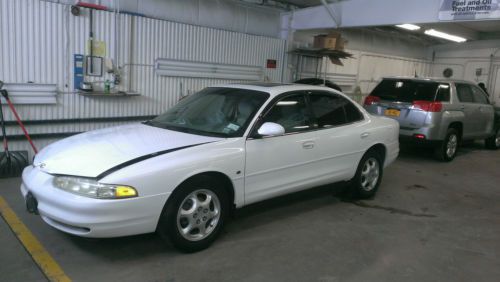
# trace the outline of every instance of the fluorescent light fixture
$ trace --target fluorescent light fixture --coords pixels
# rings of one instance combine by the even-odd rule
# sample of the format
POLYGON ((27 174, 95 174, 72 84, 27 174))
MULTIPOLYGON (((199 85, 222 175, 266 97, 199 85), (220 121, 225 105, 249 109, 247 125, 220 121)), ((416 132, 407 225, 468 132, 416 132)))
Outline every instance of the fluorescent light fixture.
MULTIPOLYGON (((27 83, 4 83, 4 89, 8 91, 10 98, 13 104, 57 104, 57 84, 49 84, 27 83)), ((3 97, 0 99, 1 103, 6 103, 3 97)))
POLYGON ((429 29, 424 32, 425 34, 436 37, 452 41, 460 43, 467 41, 467 39, 465 38, 449 34, 432 29, 429 29))
POLYGON ((155 70, 156 74, 162 76, 186 77, 203 78, 211 78, 224 79, 239 80, 258 81, 262 80, 263 75, 263 71, 262 67, 241 65, 235 65, 212 63, 166 59, 156 59, 155 70))
POLYGON ((397 27, 405 29, 415 31, 413 30, 418 30, 422 27, 416 25, 410 24, 402 24, 400 25, 396 25, 397 27))

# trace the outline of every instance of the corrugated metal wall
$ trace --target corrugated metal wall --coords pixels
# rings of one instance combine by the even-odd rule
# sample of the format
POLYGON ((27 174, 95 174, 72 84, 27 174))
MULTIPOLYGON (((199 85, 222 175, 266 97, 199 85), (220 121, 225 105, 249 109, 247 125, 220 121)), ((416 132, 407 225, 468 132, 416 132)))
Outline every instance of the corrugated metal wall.
MULTIPOLYGON (((210 85, 233 82, 229 80, 184 78, 157 76, 154 72, 154 59, 161 58, 258 66, 265 67, 266 59, 278 59, 278 67, 274 69, 263 69, 266 79, 277 82, 282 81, 282 73, 285 44, 283 40, 147 18, 101 11, 94 11, 93 29, 95 40, 105 41, 107 46, 107 57, 112 58, 116 64, 122 68, 123 82, 118 86, 119 90, 139 92, 143 96, 122 98, 114 97, 96 98, 83 97, 73 91, 73 54, 85 54, 85 47, 89 33, 89 19, 88 10, 84 9, 81 16, 76 17, 70 14, 70 6, 61 4, 35 0, 0 0, 0 33, 3 37, 0 41, 0 80, 7 82, 15 82, 56 83, 58 90, 58 105, 18 105, 17 109, 24 120, 39 120, 156 115, 164 111, 175 103, 181 95, 187 95, 210 85)), ((76 132, 100 128, 111 124, 105 123, 29 126, 28 131, 35 133, 76 132)), ((106 74, 102 77, 89 79, 95 83, 95 88, 102 88, 104 80, 112 78, 106 74)), ((28 142, 13 142, 12 148, 25 148, 28 142)), ((22 134, 17 127, 10 126, 7 134, 22 134)), ((4 112, 7 120, 14 120, 9 110, 4 105, 4 112)), ((45 145, 49 140, 35 140, 37 144, 45 145)))

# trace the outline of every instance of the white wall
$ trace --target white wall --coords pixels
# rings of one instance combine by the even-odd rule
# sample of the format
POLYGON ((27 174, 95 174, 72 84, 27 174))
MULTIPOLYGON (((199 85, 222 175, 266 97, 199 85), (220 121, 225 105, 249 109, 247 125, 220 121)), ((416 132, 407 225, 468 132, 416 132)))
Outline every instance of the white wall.
MULTIPOLYGON (((141 14, 147 17, 197 25, 263 36, 279 37, 280 10, 271 8, 245 4, 240 1, 220 0, 88 0, 83 2, 95 3, 106 6, 110 9, 114 9, 141 14)), ((53 2, 69 4, 75 4, 79 0, 46 0, 53 2)))
MULTIPOLYGON (((28 82, 57 84, 57 105, 17 105, 18 112, 24 120, 57 120, 157 115, 164 111, 176 103, 181 95, 187 95, 210 85, 233 82, 227 79, 205 79, 159 76, 154 73, 154 60, 160 58, 263 67, 264 76, 271 81, 278 82, 282 81, 283 61, 285 54, 285 41, 280 39, 234 32, 143 17, 115 14, 110 12, 98 11, 94 13, 94 39, 105 41, 107 46, 107 57, 114 59, 123 72, 123 82, 116 87, 120 90, 138 91, 143 96, 126 98, 94 98, 84 97, 73 91, 73 54, 84 54, 89 32, 89 17, 87 12, 78 17, 72 16, 67 5, 35 0, 0 0, 0 33, 3 37, 0 43, 0 79, 8 83, 24 83, 28 82), (278 65, 277 69, 265 69, 266 59, 277 59, 278 65)), ((109 126, 111 123, 81 123, 61 124, 56 123, 49 125, 32 125, 27 128, 32 133, 59 133, 84 131, 109 126)), ((106 73, 103 77, 88 79, 95 82, 95 87, 102 90, 103 80, 112 78, 106 73)), ((27 142, 11 142, 11 149, 26 148, 27 142)), ((18 126, 9 126, 7 134, 22 134, 18 126)), ((15 120, 5 104, 3 109, 7 120, 15 120)), ((53 140, 34 141, 42 147, 53 140)))
POLYGON ((454 70, 454 78, 463 79, 480 82, 487 82, 488 78, 488 72, 490 64, 491 55, 495 53, 497 57, 496 60, 499 60, 500 40, 494 40, 490 41, 480 41, 458 44, 450 44, 433 46, 431 49, 434 53, 434 60, 433 75, 441 77, 443 68, 449 67, 454 70), (476 68, 482 68, 482 75, 478 77, 476 75, 476 68))
POLYGON ((491 96, 500 104, 499 98, 500 92, 500 40, 492 40, 490 41, 481 41, 459 44, 442 45, 432 47, 434 54, 434 59, 432 71, 432 76, 442 76, 443 69, 450 68, 453 70, 453 78, 473 81, 477 83, 482 82, 486 84, 491 96), (475 71, 481 68, 481 75, 477 76, 475 71))
MULTIPOLYGON (((344 66, 336 66, 326 59, 326 78, 335 82, 348 94, 352 95, 354 99, 361 102, 364 97, 354 96, 354 91, 356 87, 360 88, 362 96, 367 96, 383 76, 414 76, 415 72, 419 76, 429 76, 431 72, 431 63, 429 59, 429 49, 418 41, 411 41, 365 30, 342 30, 342 37, 348 40, 346 51, 353 54, 353 58, 342 60, 344 66)), ((301 72, 295 74, 296 64, 296 58, 291 58, 289 65, 289 71, 290 79, 310 77, 314 77, 316 73, 316 60, 311 58, 305 59, 301 72)), ((316 30, 314 31, 299 31, 294 33, 293 37, 294 41, 290 48, 301 47, 312 47, 313 35, 328 33, 328 30, 316 30)), ((323 76, 324 68, 322 68, 319 75, 323 76)))

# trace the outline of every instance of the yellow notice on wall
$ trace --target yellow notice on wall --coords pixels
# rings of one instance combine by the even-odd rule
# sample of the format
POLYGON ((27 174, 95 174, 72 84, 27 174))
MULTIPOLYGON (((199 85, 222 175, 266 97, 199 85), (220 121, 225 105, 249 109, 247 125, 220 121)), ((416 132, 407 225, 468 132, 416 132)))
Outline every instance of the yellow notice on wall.
MULTIPOLYGON (((92 40, 92 47, 93 45, 92 52, 92 56, 105 57, 106 57, 106 42, 104 41, 92 40)), ((90 50, 91 42, 89 39, 87 42, 87 47, 86 54, 90 55, 91 54, 90 50)))

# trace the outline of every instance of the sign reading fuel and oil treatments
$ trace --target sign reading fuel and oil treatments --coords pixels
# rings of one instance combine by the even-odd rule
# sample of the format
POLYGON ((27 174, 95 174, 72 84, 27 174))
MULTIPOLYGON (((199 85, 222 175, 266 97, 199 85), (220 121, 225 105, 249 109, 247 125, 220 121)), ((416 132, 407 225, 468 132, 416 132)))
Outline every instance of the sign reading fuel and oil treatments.
POLYGON ((461 21, 466 20, 489 19, 495 19, 500 18, 500 0, 442 0, 439 13, 439 20, 446 21, 461 21))

